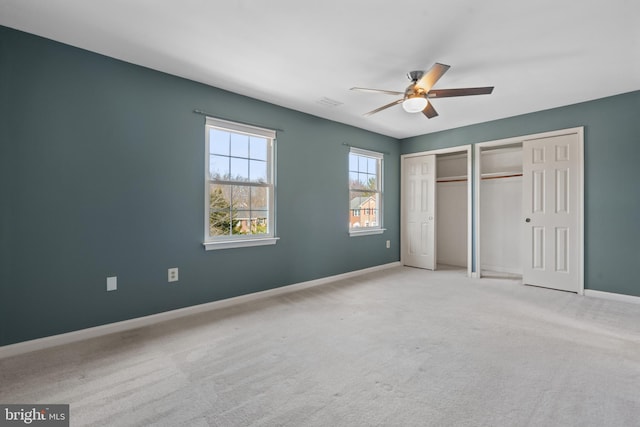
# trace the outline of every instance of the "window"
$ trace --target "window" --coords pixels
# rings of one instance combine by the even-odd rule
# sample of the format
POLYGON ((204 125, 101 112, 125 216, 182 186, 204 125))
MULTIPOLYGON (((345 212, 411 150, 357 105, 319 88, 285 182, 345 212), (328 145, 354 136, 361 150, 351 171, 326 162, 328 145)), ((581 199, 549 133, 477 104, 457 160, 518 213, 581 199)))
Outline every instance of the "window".
POLYGON ((351 235, 379 234, 383 232, 382 223, 382 205, 383 189, 382 180, 383 157, 381 153, 351 147, 349 155, 349 230, 351 235))
POLYGON ((278 240, 275 236, 274 205, 275 196, 274 171, 275 131, 255 127, 211 118, 206 118, 206 138, 205 240, 204 245, 207 250, 256 245, 274 244, 278 240))

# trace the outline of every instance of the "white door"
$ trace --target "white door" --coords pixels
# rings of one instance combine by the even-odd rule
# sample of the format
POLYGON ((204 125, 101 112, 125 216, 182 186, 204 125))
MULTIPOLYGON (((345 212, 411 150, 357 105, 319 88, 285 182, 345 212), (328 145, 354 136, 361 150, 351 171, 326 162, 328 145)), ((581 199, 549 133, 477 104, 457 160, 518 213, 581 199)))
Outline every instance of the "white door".
POLYGON ((436 265, 435 246, 435 212, 436 168, 435 154, 415 157, 408 157, 404 159, 403 172, 403 226, 403 261, 404 265, 434 270, 436 265))
POLYGON ((578 133, 524 141, 523 146, 523 204, 524 250, 523 283, 574 292, 581 292, 581 236, 581 171, 582 154, 578 133))

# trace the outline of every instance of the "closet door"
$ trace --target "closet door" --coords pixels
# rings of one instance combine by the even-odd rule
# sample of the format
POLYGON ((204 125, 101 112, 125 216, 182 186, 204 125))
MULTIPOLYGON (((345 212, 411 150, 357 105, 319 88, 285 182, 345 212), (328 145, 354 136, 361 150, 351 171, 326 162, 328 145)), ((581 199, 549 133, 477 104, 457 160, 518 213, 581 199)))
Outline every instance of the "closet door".
POLYGON ((524 250, 523 283, 580 293, 580 243, 581 212, 579 191, 581 187, 579 183, 581 163, 578 134, 571 134, 525 141, 523 145, 523 202, 524 250))
POLYGON ((404 265, 434 270, 436 265, 435 246, 435 204, 436 162, 435 155, 404 158, 403 173, 403 226, 403 261, 404 265))

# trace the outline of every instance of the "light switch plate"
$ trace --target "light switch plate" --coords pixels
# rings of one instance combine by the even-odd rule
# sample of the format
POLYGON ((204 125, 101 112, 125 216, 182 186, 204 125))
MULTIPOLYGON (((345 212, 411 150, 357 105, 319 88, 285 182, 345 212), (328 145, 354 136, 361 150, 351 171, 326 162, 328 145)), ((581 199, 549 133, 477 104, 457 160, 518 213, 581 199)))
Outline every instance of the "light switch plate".
POLYGON ((107 277, 107 291, 113 291, 117 290, 117 277, 115 276, 111 277, 107 277))

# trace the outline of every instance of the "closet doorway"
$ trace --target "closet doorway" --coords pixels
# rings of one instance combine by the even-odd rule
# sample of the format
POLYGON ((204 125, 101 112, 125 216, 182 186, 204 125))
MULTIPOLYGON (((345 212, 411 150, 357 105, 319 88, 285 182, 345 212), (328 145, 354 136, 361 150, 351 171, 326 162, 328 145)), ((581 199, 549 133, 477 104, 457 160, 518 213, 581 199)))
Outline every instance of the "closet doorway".
POLYGON ((511 144, 489 145, 479 145, 477 154, 480 176, 478 180, 478 205, 479 219, 478 223, 479 243, 478 270, 480 277, 500 277, 521 278, 523 271, 521 220, 522 216, 523 185, 522 174, 522 141, 511 144))
POLYGON ((401 166, 402 183, 401 200, 401 258, 403 265, 434 270, 438 268, 465 269, 468 277, 472 275, 472 261, 471 226, 472 216, 471 205, 472 189, 470 177, 472 172, 471 145, 403 155, 401 166))
POLYGON ((584 208, 583 171, 583 127, 475 144, 476 240, 476 268, 477 276, 509 275, 522 277, 522 283, 584 294, 584 247, 583 212, 584 208))

